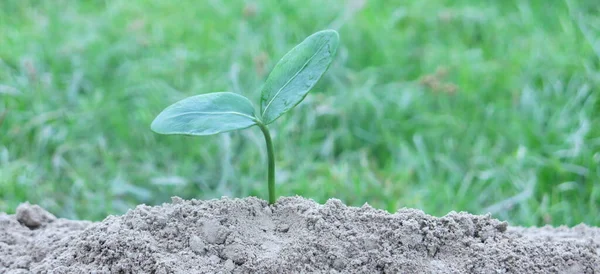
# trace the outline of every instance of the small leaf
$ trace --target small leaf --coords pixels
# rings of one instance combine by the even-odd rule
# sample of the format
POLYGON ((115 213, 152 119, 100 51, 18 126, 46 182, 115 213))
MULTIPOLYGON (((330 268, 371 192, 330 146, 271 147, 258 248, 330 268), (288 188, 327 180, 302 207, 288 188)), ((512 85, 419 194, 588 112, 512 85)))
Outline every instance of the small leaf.
POLYGON ((219 92, 194 96, 187 98, 175 103, 168 107, 159 114, 151 124, 151 129, 157 133, 162 134, 206 135, 215 134, 249 127, 255 125, 254 108, 251 103, 246 97, 230 92, 219 92))
POLYGON ((262 91, 261 100, 261 113, 262 119, 265 124, 269 124, 301 102, 310 90, 317 82, 329 67, 336 53, 339 42, 339 37, 337 32, 333 30, 325 30, 316 33, 308 37, 302 42, 286 54, 276 65, 268 77, 262 91))

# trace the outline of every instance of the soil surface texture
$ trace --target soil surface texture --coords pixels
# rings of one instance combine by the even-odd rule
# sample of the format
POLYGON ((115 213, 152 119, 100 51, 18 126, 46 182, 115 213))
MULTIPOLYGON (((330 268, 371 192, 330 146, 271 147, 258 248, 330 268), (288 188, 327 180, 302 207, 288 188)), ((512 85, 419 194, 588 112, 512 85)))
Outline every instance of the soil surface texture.
POLYGON ((0 273, 460 273, 600 273, 600 229, 581 225, 572 228, 562 227, 524 228, 514 227, 485 215, 452 212, 443 217, 434 217, 413 209, 402 209, 393 214, 367 206, 349 207, 334 198, 323 205, 300 197, 284 197, 272 206, 257 198, 201 200, 183 200, 174 196, 172 203, 155 206, 141 205, 121 216, 110 216, 101 222, 75 221, 57 218, 40 207, 26 203, 20 206, 14 215, 0 213, 0 273))

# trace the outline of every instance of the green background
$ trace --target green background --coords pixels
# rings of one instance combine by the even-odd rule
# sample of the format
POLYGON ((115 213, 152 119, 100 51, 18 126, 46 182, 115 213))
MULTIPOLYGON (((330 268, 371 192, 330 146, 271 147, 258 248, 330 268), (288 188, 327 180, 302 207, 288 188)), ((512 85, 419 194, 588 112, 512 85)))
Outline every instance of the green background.
POLYGON ((12 212, 23 201, 39 204, 62 218, 101 220, 108 214, 120 214, 140 203, 159 205, 176 195, 188 199, 256 196, 266 199, 266 156, 263 137, 257 127, 231 133, 205 137, 161 136, 150 131, 150 123, 161 110, 176 101, 195 94, 222 91, 238 92, 258 103, 261 86, 273 65, 291 48, 312 33, 329 27, 339 31, 341 40, 336 61, 303 103, 271 125, 276 154, 278 196, 301 195, 322 203, 332 196, 357 207, 365 203, 393 212, 402 207, 416 207, 438 217, 452 210, 491 215, 515 225, 575 225, 581 222, 600 226, 600 1, 516 0, 494 1, 375 1, 345 0, 244 1, 234 0, 171 1, 129 0, 101 1, 65 1, 1 0, 0 11, 0 211, 12 212))

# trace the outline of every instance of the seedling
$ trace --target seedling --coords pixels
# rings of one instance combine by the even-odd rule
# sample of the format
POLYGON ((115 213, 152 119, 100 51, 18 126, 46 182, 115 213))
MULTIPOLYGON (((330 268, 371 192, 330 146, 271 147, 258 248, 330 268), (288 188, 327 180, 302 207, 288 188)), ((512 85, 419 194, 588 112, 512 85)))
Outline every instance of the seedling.
POLYGON ((250 100, 243 96, 232 92, 221 92, 202 94, 186 98, 173 104, 162 111, 154 120, 150 126, 153 131, 160 134, 175 134, 201 136, 248 128, 255 125, 260 128, 265 137, 268 159, 268 190, 269 204, 273 204, 275 200, 275 170, 274 151, 271 136, 267 126, 300 103, 327 70, 335 57, 339 42, 339 34, 333 30, 324 30, 312 34, 282 57, 269 75, 262 89, 260 103, 260 112, 256 116, 255 109, 250 100))

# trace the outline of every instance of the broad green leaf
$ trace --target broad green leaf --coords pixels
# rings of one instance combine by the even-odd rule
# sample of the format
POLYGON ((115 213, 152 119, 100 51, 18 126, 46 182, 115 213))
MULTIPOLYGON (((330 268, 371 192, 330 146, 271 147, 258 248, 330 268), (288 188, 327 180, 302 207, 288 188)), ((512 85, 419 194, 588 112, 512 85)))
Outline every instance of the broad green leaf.
POLYGON ((151 129, 157 133, 162 134, 206 135, 215 134, 249 127, 256 124, 254 114, 254 108, 251 103, 246 97, 230 92, 219 92, 194 96, 187 98, 175 103, 168 107, 159 114, 151 124, 151 129))
POLYGON ((316 33, 308 37, 302 42, 286 54, 276 65, 268 77, 262 91, 261 100, 261 113, 262 119, 265 124, 269 124, 286 112, 294 107, 302 101, 310 90, 317 82, 329 67, 336 53, 339 42, 339 37, 337 32, 333 30, 324 30, 316 33))

